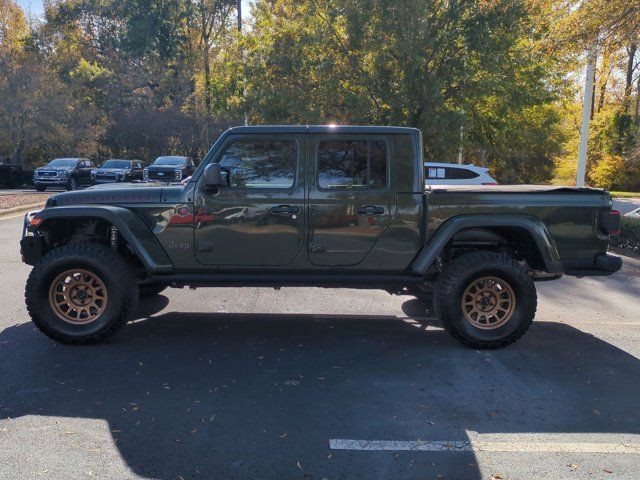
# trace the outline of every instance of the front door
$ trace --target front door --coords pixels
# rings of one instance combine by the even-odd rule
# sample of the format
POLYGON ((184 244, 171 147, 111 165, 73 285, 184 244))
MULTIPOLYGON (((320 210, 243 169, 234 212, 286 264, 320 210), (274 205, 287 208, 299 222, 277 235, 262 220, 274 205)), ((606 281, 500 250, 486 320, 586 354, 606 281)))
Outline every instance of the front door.
POLYGON ((360 264, 387 227, 391 224, 396 214, 396 196, 391 187, 390 162, 394 152, 393 136, 382 135, 312 134, 309 139, 309 167, 307 176, 309 187, 309 218, 308 257, 311 264, 327 266, 355 266, 360 264))
POLYGON ((197 262, 209 265, 249 267, 274 266, 286 266, 294 260, 304 245, 305 231, 303 155, 306 136, 299 134, 271 134, 267 136, 254 134, 237 134, 229 137, 214 162, 218 162, 229 174, 229 186, 220 188, 217 193, 206 192, 199 181, 194 201, 195 242, 197 262))

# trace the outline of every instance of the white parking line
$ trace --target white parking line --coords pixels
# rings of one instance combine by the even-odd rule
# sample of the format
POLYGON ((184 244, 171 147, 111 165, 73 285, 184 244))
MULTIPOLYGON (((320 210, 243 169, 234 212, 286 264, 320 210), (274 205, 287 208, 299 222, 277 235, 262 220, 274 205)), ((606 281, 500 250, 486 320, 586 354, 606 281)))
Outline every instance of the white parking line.
POLYGON ((640 454, 640 443, 569 442, 537 442, 515 441, 506 442, 496 441, 424 441, 420 440, 414 441, 359 440, 347 439, 329 439, 329 448, 333 450, 380 451, 414 451, 437 452, 511 452, 534 453, 599 453, 640 454))

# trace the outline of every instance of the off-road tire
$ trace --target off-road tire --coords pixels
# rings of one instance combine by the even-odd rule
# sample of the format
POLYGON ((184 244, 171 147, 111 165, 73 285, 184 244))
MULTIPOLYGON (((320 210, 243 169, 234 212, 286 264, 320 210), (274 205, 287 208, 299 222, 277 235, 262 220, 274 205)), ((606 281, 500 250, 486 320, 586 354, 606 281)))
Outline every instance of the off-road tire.
POLYGON ((74 245, 63 246, 48 253, 33 268, 28 278, 25 293, 26 306, 32 320, 41 331, 52 339, 65 344, 91 344, 100 342, 111 336, 130 319, 137 305, 138 297, 138 282, 132 270, 122 257, 108 248, 98 244, 83 243, 74 245), (56 277, 67 270, 79 268, 90 272, 98 277, 103 283, 108 293, 108 300, 103 313, 90 323, 84 324, 70 324, 57 316, 49 301, 49 291, 52 283, 56 277))
POLYGON ((139 297, 144 298, 154 296, 159 294, 163 291, 168 287, 166 284, 160 283, 156 283, 152 284, 139 284, 139 297))
POLYGON ((36 191, 41 192, 43 192, 47 189, 45 188, 47 187, 38 185, 36 186, 35 187, 36 191))
POLYGON ((513 343, 521 337, 529 328, 534 318, 537 304, 537 296, 534 282, 523 267, 507 254, 484 251, 479 251, 460 256, 447 265, 436 281, 434 297, 435 311, 445 329, 457 340, 467 346, 478 349, 498 349, 513 343), (467 287, 477 280, 487 276, 496 277, 504 281, 512 288, 515 298, 515 307, 509 320, 504 324, 494 329, 485 330, 477 327, 467 320, 463 311, 462 299, 467 287))

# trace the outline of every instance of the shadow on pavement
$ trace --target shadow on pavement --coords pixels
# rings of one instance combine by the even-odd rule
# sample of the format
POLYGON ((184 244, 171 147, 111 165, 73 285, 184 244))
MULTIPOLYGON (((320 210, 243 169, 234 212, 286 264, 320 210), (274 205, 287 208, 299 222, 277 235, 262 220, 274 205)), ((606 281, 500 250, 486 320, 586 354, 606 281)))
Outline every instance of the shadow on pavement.
POLYGON ((135 474, 156 478, 425 478, 480 478, 478 462, 472 453, 388 452, 330 451, 329 438, 396 440, 466 440, 466 430, 482 432, 603 432, 640 433, 637 409, 639 360, 611 345, 562 323, 538 322, 517 345, 495 352, 478 352, 460 346, 423 316, 426 307, 415 300, 404 303, 405 319, 392 316, 353 316, 167 313, 145 320, 166 306, 166 297, 143 302, 135 320, 107 344, 87 347, 67 347, 50 342, 29 324, 19 324, 0 333, 0 362, 2 373, 0 418, 40 415, 107 419, 122 457, 135 474), (25 344, 35 344, 25 360, 25 344))

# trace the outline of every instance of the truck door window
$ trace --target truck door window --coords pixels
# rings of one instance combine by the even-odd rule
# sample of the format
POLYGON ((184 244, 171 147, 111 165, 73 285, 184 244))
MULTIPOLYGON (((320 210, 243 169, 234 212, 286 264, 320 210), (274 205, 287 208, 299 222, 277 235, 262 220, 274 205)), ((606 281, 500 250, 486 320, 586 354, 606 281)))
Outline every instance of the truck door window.
POLYGON ((230 187, 245 189, 287 189, 292 187, 295 182, 298 151, 297 142, 288 140, 239 140, 228 146, 220 161, 220 165, 228 169, 230 173, 230 187))
POLYGON ((388 158, 386 141, 348 140, 328 140, 319 142, 318 147, 318 186, 322 189, 384 189, 387 185, 388 158))

